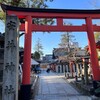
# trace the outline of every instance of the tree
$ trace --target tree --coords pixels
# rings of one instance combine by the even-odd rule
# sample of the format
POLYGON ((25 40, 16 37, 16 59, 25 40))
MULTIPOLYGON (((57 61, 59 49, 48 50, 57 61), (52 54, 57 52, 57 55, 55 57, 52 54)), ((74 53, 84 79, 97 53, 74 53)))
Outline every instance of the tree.
POLYGON ((36 51, 32 54, 32 58, 36 60, 39 60, 40 58, 40 53, 36 51))
MULTIPOLYGON (((69 32, 67 32, 61 35, 61 43, 58 45, 62 48, 67 48, 65 47, 70 48, 70 45, 73 35, 70 35, 69 32)), ((72 23, 68 22, 64 22, 64 25, 71 26, 72 26, 72 23)))
POLYGON ((67 32, 61 35, 61 43, 58 45, 62 48, 66 48, 66 47, 70 48, 71 43, 72 39, 74 36, 69 34, 69 32, 67 32))
POLYGON ((28 7, 33 8, 47 8, 48 7, 46 3, 46 2, 50 1, 51 2, 54 0, 0 0, 0 3, 14 6, 19 7, 26 7, 30 8, 28 7))
POLYGON ((73 44, 74 43, 72 38, 74 38, 74 36, 69 34, 69 32, 65 33, 61 35, 61 43, 59 44, 60 48, 67 48, 67 50, 66 53, 64 53, 65 55, 63 55, 67 57, 67 60, 71 60, 72 57, 74 60, 76 60, 75 54, 76 55, 77 50, 79 50, 79 49, 76 44, 73 44), (73 45, 72 44, 73 44, 73 45))
POLYGON ((90 4, 95 8, 100 8, 100 1, 98 0, 90 0, 92 1, 88 0, 89 4, 90 4))
POLYGON ((35 51, 37 51, 40 55, 41 57, 43 54, 43 47, 39 38, 38 37, 37 43, 36 41, 35 48, 34 47, 35 51))
MULTIPOLYGON (((32 8, 45 8, 43 9, 48 8, 47 4, 45 3, 49 1, 51 2, 54 0, 0 0, 0 3, 9 5, 17 7, 21 7, 32 8)), ((52 24, 53 24, 54 21, 51 19, 36 19, 38 18, 32 20, 36 23, 40 22, 38 23, 43 24, 49 24, 47 23, 52 24)), ((4 20, 5 16, 4 12, 1 10, 0 11, 0 19, 3 20, 4 20)))
MULTIPOLYGON (((100 8, 100 1, 98 0, 91 0, 93 1, 88 1, 90 5, 91 4, 94 8, 100 8)), ((100 41, 100 32, 95 32, 94 36, 95 38, 96 43, 98 41, 100 41)))
MULTIPOLYGON (((46 2, 50 1, 51 2, 54 0, 0 0, 0 3, 9 5, 17 7, 21 7, 34 8, 44 8, 44 9, 48 7, 46 3, 46 2)), ((34 24, 48 25, 52 25, 54 22, 54 20, 50 18, 46 19, 48 18, 33 18, 32 21, 34 24)), ((5 13, 1 10, 0 11, 0 20, 1 20, 5 22, 6 17, 5 13)), ((21 22, 25 23, 25 20, 24 19, 20 19, 20 23, 21 22)), ((19 35, 21 36, 24 34, 22 33, 19 35)))
POLYGON ((96 43, 98 41, 100 41, 100 32, 96 32, 94 35, 96 43))
POLYGON ((66 33, 61 35, 61 43, 58 45, 63 48, 64 48, 68 47, 69 43, 69 33, 68 32, 66 33))

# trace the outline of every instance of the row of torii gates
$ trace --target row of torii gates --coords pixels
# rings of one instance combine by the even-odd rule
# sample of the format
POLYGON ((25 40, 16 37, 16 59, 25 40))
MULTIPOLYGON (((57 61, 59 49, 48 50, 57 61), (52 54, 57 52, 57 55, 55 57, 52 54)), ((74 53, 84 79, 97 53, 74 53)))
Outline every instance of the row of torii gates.
MULTIPOLYGON (((55 9, 44 9, 26 8, 14 7, 5 5, 1 5, 3 10, 7 13, 6 14, 11 16, 15 15, 20 19, 25 19, 25 23, 21 23, 20 27, 20 31, 25 31, 24 53, 23 66, 23 75, 22 84, 25 88, 24 89, 29 85, 30 85, 30 75, 31 57, 31 50, 32 32, 35 31, 35 32, 38 31, 46 32, 44 31, 51 32, 60 32, 58 31, 64 32, 68 31, 69 32, 87 32, 88 42, 89 49, 90 55, 91 64, 93 75, 93 80, 96 81, 100 81, 100 68, 98 63, 98 59, 96 50, 96 46, 94 36, 94 32, 99 32, 100 30, 100 26, 94 25, 92 24, 92 20, 95 19, 100 19, 100 10, 75 10, 55 9), (32 19, 34 18, 52 18, 56 19, 56 23, 58 23, 54 26, 50 25, 40 25, 32 23, 32 19), (85 20, 86 24, 77 26, 74 25, 74 26, 63 25, 63 19, 80 19, 85 20)), ((24 96, 27 95, 26 93, 24 96)))

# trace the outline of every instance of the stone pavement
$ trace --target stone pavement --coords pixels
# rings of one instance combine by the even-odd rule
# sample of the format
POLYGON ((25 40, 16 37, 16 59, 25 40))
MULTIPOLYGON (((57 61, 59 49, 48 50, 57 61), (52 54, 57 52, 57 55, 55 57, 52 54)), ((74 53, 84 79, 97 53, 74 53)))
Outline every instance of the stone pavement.
POLYGON ((46 71, 42 71, 40 75, 39 73, 39 83, 38 92, 36 94, 35 98, 31 100, 93 100, 91 97, 87 96, 81 94, 70 85, 68 81, 64 80, 63 75, 57 75, 57 74, 52 72, 48 73, 46 71))

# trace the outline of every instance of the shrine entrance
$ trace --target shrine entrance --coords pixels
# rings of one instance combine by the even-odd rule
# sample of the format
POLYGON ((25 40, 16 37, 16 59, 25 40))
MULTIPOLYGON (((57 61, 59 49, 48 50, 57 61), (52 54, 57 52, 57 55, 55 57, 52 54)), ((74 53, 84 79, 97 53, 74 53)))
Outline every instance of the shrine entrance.
POLYGON ((16 16, 20 19, 24 19, 25 21, 25 23, 21 23, 20 27, 20 31, 25 31, 25 40, 24 51, 23 68, 23 75, 22 84, 24 87, 24 90, 26 90, 25 87, 28 87, 26 86, 30 85, 30 75, 31 57, 31 45, 32 35, 31 35, 33 31, 52 32, 83 32, 87 32, 88 42, 89 49, 90 55, 91 64, 93 75, 93 80, 96 81, 100 81, 100 68, 98 63, 98 59, 96 50, 96 46, 94 36, 94 32, 99 32, 100 30, 100 26, 94 25, 92 24, 92 20, 95 19, 100 19, 100 10, 74 10, 52 9, 44 9, 26 8, 13 7, 11 6, 1 5, 3 10, 5 11, 7 15, 11 16, 15 15, 16 16), (35 24, 32 19, 35 18, 33 19, 38 18, 54 18, 56 21, 56 25, 45 25, 35 24), (75 26, 77 25, 67 26, 69 25, 64 25, 63 19, 84 19, 86 23, 83 25, 75 26))

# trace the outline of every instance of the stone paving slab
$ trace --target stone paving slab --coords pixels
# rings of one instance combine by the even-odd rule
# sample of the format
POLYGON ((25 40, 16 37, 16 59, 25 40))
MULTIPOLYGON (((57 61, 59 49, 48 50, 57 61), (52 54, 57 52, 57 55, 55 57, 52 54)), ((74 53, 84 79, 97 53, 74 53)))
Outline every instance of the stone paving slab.
POLYGON ((44 70, 39 76, 39 81, 40 79, 39 83, 38 92, 35 97, 34 100, 94 100, 90 98, 92 97, 86 96, 84 96, 81 94, 70 85, 67 81, 62 78, 62 76, 58 76, 58 75, 52 72, 48 73, 47 74, 44 70))

